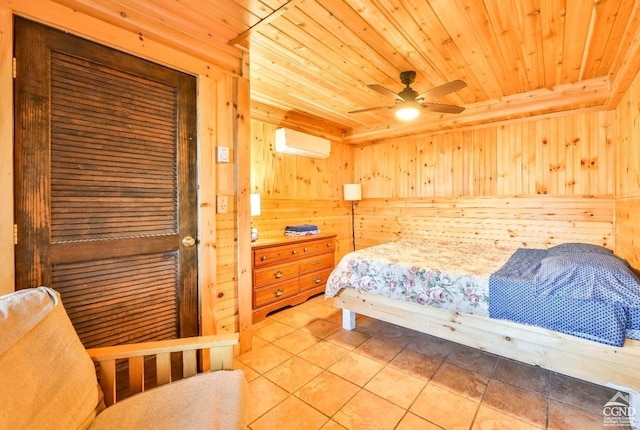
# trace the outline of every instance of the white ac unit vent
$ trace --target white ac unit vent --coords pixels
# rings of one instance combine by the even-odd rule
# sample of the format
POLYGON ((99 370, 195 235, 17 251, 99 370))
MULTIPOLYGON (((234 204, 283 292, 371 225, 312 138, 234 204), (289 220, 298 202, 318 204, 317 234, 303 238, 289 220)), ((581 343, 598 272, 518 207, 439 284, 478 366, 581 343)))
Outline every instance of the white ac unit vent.
POLYGON ((329 157, 331 150, 331 140, 288 129, 284 128, 278 128, 275 133, 275 150, 278 152, 307 157, 323 159, 329 157))

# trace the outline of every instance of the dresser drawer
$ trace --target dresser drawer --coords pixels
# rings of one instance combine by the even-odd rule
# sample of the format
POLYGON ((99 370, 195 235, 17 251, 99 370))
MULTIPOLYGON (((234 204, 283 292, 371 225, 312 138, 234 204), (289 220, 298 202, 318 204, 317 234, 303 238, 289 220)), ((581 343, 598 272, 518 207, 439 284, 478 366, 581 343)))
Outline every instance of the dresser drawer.
POLYGON ((325 285, 329 275, 333 270, 330 268, 318 272, 305 275, 299 277, 299 287, 300 291, 304 291, 319 287, 325 285))
POLYGON ((275 284, 269 287, 254 290, 253 301, 254 308, 258 308, 262 306, 277 302, 288 297, 295 296, 299 291, 297 277, 295 279, 288 281, 275 284))
POLYGON ((327 239, 321 239, 312 241, 299 245, 297 250, 297 254, 301 256, 315 254, 323 252, 333 252, 334 248, 334 241, 332 237, 327 239))
POLYGON ((298 275, 298 264, 296 261, 295 263, 283 264, 272 266, 254 271, 253 282, 254 280, 254 288, 259 288, 278 282, 285 281, 291 279, 297 279, 298 275))
POLYGON ((257 249, 253 251, 253 267, 257 268, 260 267, 273 264, 279 261, 285 260, 300 254, 299 245, 289 245, 287 246, 282 246, 257 249))
POLYGON ((299 270, 300 274, 304 274, 316 271, 333 267, 334 259, 334 253, 324 253, 326 254, 321 254, 311 257, 306 258, 300 261, 300 265, 299 270))

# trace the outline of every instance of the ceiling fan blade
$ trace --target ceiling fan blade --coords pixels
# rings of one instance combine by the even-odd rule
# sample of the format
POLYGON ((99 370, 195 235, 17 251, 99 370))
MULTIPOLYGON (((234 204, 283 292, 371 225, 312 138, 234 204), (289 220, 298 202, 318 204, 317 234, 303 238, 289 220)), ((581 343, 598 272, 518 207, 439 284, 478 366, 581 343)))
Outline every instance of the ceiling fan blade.
POLYGON ((377 84, 369 84, 368 87, 377 92, 383 95, 388 96, 401 101, 404 101, 404 99, 398 95, 398 94, 387 88, 377 84))
POLYGON ((370 111, 374 110, 387 108, 388 109, 392 107, 386 106, 379 106, 377 107, 367 108, 353 111, 347 112, 350 114, 355 113, 359 113, 363 112, 370 111))
POLYGON ((448 113, 453 113, 455 114, 463 112, 465 108, 460 106, 444 104, 434 103, 424 103, 423 106, 427 110, 435 112, 448 113))
POLYGON ((417 96, 416 99, 431 99, 440 97, 463 88, 467 86, 465 82, 461 80, 455 80, 449 82, 433 88, 417 96))

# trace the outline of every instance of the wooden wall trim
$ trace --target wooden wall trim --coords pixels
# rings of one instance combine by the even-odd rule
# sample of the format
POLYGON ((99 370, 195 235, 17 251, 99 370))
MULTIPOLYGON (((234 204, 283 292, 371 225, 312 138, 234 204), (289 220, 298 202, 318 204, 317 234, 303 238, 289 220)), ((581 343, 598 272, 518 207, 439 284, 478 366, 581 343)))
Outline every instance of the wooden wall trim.
POLYGON ((13 238, 13 225, 14 221, 13 210, 14 195, 13 190, 13 141, 13 122, 13 80, 12 69, 13 47, 13 17, 10 9, 0 6, 0 95, 0 124, 4 124, 0 129, 0 190, 2 190, 3 201, 0 207, 0 295, 14 291, 15 285, 14 251, 13 238))
POLYGON ((215 106, 214 102, 217 98, 217 86, 213 80, 201 75, 198 80, 198 92, 199 96, 197 101, 198 117, 198 184, 209 184, 199 190, 198 203, 199 207, 198 222, 198 247, 200 314, 200 327, 202 335, 210 335, 217 334, 216 295, 217 277, 216 268, 217 250, 215 245, 217 239, 215 210, 216 206, 216 139, 215 106))
POLYGON ((237 220, 238 240, 236 247, 238 252, 237 273, 237 291, 239 320, 238 324, 240 333, 240 353, 252 350, 252 304, 253 296, 251 262, 252 255, 251 250, 249 203, 251 188, 250 172, 251 148, 250 95, 250 87, 249 80, 244 78, 234 78, 235 83, 234 87, 237 91, 234 98, 236 125, 234 136, 234 146, 237 156, 234 175, 237 186, 237 220))

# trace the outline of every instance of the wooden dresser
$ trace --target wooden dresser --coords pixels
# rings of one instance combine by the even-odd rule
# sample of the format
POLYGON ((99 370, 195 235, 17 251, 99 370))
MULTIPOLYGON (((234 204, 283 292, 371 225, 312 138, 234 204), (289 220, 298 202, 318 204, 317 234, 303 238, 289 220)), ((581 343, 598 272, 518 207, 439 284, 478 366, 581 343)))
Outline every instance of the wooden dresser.
POLYGON ((290 305, 295 305, 303 302, 312 296, 323 292, 328 277, 334 267, 335 241, 336 234, 320 234, 300 237, 285 236, 276 240, 270 239, 257 241, 252 245, 253 285, 253 323, 263 320, 269 312, 290 305))

